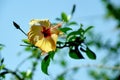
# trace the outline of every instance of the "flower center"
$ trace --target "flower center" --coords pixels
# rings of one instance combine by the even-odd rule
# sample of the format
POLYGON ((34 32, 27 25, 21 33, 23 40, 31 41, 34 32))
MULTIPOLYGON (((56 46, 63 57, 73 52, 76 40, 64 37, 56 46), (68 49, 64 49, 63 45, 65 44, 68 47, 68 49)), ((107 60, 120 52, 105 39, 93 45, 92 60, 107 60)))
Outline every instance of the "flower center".
POLYGON ((46 29, 47 28, 43 27, 43 31, 42 32, 45 38, 51 36, 50 28, 46 29))

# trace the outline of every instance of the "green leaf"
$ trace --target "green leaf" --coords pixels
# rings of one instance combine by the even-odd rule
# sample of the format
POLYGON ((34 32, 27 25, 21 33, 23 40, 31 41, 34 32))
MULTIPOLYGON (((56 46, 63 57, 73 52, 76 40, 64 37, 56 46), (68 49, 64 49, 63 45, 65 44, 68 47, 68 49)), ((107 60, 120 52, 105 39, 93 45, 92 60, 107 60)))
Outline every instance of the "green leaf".
POLYGON ((6 66, 2 64, 1 66, 0 64, 0 71, 6 66))
POLYGON ((75 40, 77 36, 73 35, 68 38, 66 39, 69 41, 75 41, 75 40))
POLYGON ((72 32, 67 35, 67 39, 68 38, 72 36, 79 35, 79 32, 75 31, 72 32))
POLYGON ((20 72, 23 77, 26 77, 26 72, 24 71, 22 72, 20 72))
POLYGON ((68 23, 69 27, 71 25, 77 25, 77 22, 72 22, 68 23))
POLYGON ((88 28, 84 30, 84 33, 88 32, 89 30, 93 28, 93 26, 89 26, 88 28))
POLYGON ((81 40, 83 38, 84 40, 84 36, 81 36, 82 32, 81 33, 78 29, 78 31, 74 31, 68 34, 67 36, 67 40, 70 41, 71 41, 71 37, 73 40, 76 39, 76 37, 81 37, 81 40))
POLYGON ((42 61, 41 66, 42 72, 43 72, 48 75, 48 69, 50 62, 50 56, 48 54, 42 61))
POLYGON ((94 52, 92 51, 87 47, 86 49, 86 53, 89 58, 92 59, 96 59, 96 56, 94 52))
POLYGON ((28 39, 23 39, 22 41, 27 44, 31 44, 28 39))
POLYGON ((67 31, 72 30, 72 29, 68 27, 63 27, 65 28, 60 28, 61 31, 65 33, 67 33, 67 31))
POLYGON ((67 35, 67 39, 69 39, 69 37, 74 36, 81 36, 81 38, 84 38, 84 31, 81 26, 77 31, 73 31, 67 35))
POLYGON ((76 9, 76 5, 74 3, 71 13, 71 15, 73 15, 76 9))
POLYGON ((62 12, 61 15, 61 17, 64 22, 68 22, 68 19, 66 13, 62 12))
POLYGON ((32 47, 25 47, 25 51, 32 51, 32 47))
POLYGON ((81 54, 77 47, 75 48, 76 49, 70 48, 69 52, 69 56, 74 59, 84 59, 84 58, 81 54))
POLYGON ((51 59, 53 60, 54 59, 55 51, 51 51, 47 54, 49 54, 51 59))

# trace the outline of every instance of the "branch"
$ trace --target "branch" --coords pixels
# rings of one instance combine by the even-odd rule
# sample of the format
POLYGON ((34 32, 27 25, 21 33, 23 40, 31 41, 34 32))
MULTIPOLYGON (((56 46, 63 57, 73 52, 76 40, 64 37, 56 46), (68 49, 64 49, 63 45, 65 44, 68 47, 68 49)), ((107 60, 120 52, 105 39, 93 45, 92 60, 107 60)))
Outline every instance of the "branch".
POLYGON ((19 79, 17 80, 24 80, 20 77, 21 76, 17 74, 17 72, 10 70, 6 68, 4 68, 2 69, 6 71, 0 73, 0 75, 5 75, 10 73, 15 76, 17 76, 15 77, 19 79))
POLYGON ((64 42, 58 43, 59 47, 58 45, 57 48, 61 48, 73 46, 79 45, 83 42, 79 42, 71 41, 69 42, 64 42), (63 45, 61 47, 61 44, 65 44, 63 45))
POLYGON ((58 77, 64 75, 69 72, 69 71, 78 69, 83 68, 87 67, 85 68, 93 67, 106 69, 112 70, 116 70, 120 71, 120 66, 111 66, 99 65, 93 64, 95 65, 90 64, 86 64, 86 65, 75 66, 68 69, 67 69, 61 73, 61 74, 56 77, 57 78, 53 80, 57 80, 58 77))
POLYGON ((28 57, 26 58, 20 62, 17 66, 15 71, 19 71, 18 70, 22 65, 23 64, 31 57, 28 57))

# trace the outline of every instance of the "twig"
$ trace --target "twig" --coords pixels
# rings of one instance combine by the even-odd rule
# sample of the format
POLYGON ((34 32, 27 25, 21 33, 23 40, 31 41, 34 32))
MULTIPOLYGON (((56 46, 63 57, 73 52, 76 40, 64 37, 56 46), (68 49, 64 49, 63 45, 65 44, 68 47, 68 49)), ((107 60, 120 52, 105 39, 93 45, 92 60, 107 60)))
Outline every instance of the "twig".
POLYGON ((99 65, 86 64, 86 65, 75 66, 68 69, 67 69, 61 73, 61 74, 56 77, 57 78, 53 80, 57 80, 58 77, 66 74, 67 73, 69 73, 67 72, 72 70, 88 67, 86 68, 93 67, 100 68, 112 70, 116 70, 120 71, 120 66, 111 66, 99 65))
POLYGON ((31 80, 33 80, 33 76, 35 72, 36 68, 37 65, 40 59, 40 57, 38 56, 32 66, 32 72, 31 70, 32 73, 31 80))
POLYGON ((13 25, 14 25, 16 29, 18 29, 24 34, 27 36, 27 35, 20 27, 17 23, 13 21, 13 25))
POLYGON ((15 71, 19 71, 18 70, 22 65, 23 64, 27 61, 25 60, 28 60, 30 58, 28 57, 26 58, 20 62, 17 66, 15 71))
POLYGON ((0 75, 4 75, 10 73, 14 75, 15 76, 17 76, 15 77, 19 79, 20 80, 24 80, 19 76, 21 75, 18 75, 16 71, 13 71, 6 68, 4 68, 2 69, 6 71, 0 73, 0 75))

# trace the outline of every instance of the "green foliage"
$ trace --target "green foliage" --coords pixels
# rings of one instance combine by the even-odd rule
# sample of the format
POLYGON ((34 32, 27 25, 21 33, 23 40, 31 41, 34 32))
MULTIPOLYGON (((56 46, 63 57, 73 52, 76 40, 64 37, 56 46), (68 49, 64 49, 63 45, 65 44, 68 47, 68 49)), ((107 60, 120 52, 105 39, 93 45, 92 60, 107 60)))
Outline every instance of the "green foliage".
POLYGON ((3 48, 4 47, 6 46, 2 44, 1 44, 0 45, 0 52, 3 48))
POLYGON ((78 22, 73 21, 69 22, 68 21, 67 26, 79 25, 76 23, 78 22))
POLYGON ((3 68, 6 66, 2 63, 4 63, 4 58, 3 58, 1 59, 0 60, 0 71, 4 69, 3 68))
POLYGON ((6 66, 2 64, 1 66, 0 64, 0 71, 4 69, 3 68, 6 66))
POLYGON ((45 56, 46 57, 42 60, 41 64, 41 68, 42 72, 43 72, 48 75, 48 67, 50 63, 50 55, 49 55, 45 56))
POLYGON ((28 39, 23 39, 22 41, 26 44, 31 44, 28 39))
POLYGON ((68 17, 66 13, 62 12, 61 15, 61 17, 64 22, 68 22, 68 17))
POLYGON ((92 29, 93 27, 94 26, 90 26, 84 30, 84 34, 85 33, 92 29))
POLYGON ((23 71, 22 73, 21 71, 21 75, 26 79, 23 80, 30 80, 32 76, 32 73, 29 71, 23 71))
MULTIPOLYGON (((87 47, 86 50, 83 51, 83 48, 82 50, 77 48, 80 48, 78 47, 83 45, 81 44, 87 44, 85 42, 86 36, 85 38, 85 33, 86 33, 92 28, 94 27, 92 26, 90 26, 84 30, 83 27, 83 25, 80 25, 80 28, 78 30, 74 31, 70 30, 69 28, 69 26, 67 30, 65 30, 65 31, 69 30, 72 31, 68 33, 66 39, 67 43, 66 41, 65 43, 60 41, 58 42, 59 46, 58 48, 62 46, 60 45, 64 45, 61 47, 69 47, 69 56, 74 59, 83 59, 84 58, 81 53, 81 51, 82 51, 87 54, 88 58, 92 59, 96 59, 96 56, 93 51, 90 50, 87 46, 88 45, 84 45, 87 47)), ((65 29, 67 28, 66 26, 65 29)), ((62 29, 64 29, 63 27, 62 29)))
POLYGON ((96 56, 94 52, 92 51, 87 47, 86 49, 86 53, 89 58, 92 59, 96 59, 96 56))
POLYGON ((42 72, 43 72, 48 75, 48 69, 51 59, 53 60, 55 53, 56 52, 53 51, 49 52, 47 56, 45 56, 41 63, 41 68, 42 72))
POLYGON ((75 48, 70 48, 69 52, 69 56, 74 59, 84 59, 84 57, 83 57, 78 49, 77 45, 75 48))
POLYGON ((61 31, 65 33, 68 33, 66 32, 72 30, 72 29, 68 27, 63 27, 65 28, 60 28, 61 31))
MULTIPOLYGON (((61 18, 57 18, 57 20, 63 20, 65 23, 63 27, 59 29, 64 32, 66 36, 66 42, 57 41, 59 42, 57 42, 58 46, 58 48, 62 48, 67 47, 69 48, 69 56, 74 59, 84 59, 84 58, 81 53, 81 49, 79 49, 79 46, 83 45, 81 44, 86 44, 85 40, 86 39, 85 34, 86 33, 91 29, 94 27, 92 26, 90 26, 85 29, 83 29, 83 25, 81 23, 80 26, 77 30, 73 31, 72 28, 68 27, 71 26, 77 25, 78 24, 74 21, 70 21, 70 19, 72 18, 68 19, 68 15, 67 14, 63 12, 62 14, 61 12, 61 18)), ((87 47, 86 51, 83 52, 87 54, 88 58, 92 59, 96 59, 96 56, 93 51, 92 51, 88 48, 87 47)), ((76 7, 77 6, 73 5, 73 8, 71 12, 71 18, 72 17, 76 7)), ((88 45, 84 45, 86 46, 88 45)))

